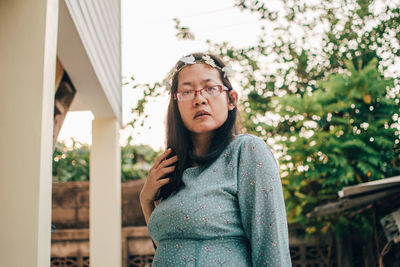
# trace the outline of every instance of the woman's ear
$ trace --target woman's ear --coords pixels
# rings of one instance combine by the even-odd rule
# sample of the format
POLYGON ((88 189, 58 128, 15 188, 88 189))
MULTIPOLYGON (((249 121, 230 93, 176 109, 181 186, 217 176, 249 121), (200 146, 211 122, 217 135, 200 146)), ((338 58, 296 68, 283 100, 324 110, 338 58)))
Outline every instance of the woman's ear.
POLYGON ((228 110, 230 111, 234 109, 237 105, 238 101, 238 93, 234 90, 230 90, 232 91, 228 91, 229 95, 228 102, 229 100, 228 106, 228 110))

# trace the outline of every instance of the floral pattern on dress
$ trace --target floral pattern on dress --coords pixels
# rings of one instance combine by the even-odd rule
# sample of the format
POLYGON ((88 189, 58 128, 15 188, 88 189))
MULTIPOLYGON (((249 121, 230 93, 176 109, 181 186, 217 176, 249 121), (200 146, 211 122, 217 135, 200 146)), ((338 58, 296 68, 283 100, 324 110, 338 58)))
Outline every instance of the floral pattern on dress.
POLYGON ((281 183, 276 162, 270 150, 263 140, 251 135, 238 135, 228 146, 218 159, 202 172, 200 167, 185 169, 182 179, 183 185, 180 190, 161 202, 152 213, 148 225, 149 233, 159 246, 154 257, 153 266, 287 266, 291 266, 288 242, 287 224, 281 183))

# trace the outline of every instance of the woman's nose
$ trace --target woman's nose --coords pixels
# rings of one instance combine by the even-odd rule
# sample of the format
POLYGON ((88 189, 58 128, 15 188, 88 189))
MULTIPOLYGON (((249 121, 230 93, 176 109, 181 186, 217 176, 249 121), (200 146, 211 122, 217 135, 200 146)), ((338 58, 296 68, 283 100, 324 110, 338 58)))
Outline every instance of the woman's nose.
POLYGON ((194 105, 197 106, 201 104, 205 104, 207 103, 207 99, 199 92, 196 92, 193 100, 194 101, 194 105))

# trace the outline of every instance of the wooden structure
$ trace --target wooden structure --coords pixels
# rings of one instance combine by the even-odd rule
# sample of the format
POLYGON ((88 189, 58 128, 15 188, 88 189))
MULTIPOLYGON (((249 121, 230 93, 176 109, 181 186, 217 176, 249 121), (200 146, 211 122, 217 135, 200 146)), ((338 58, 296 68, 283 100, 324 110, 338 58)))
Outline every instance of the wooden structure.
MULTIPOLYGON (((369 211, 373 214, 374 239, 364 246, 364 266, 370 266, 375 265, 379 262, 380 267, 384 267, 384 257, 389 251, 393 241, 386 241, 379 237, 383 237, 382 228, 378 223, 378 216, 382 217, 395 210, 400 208, 400 176, 397 176, 364 183, 343 188, 338 194, 341 199, 336 202, 329 203, 317 207, 311 212, 306 215, 310 218, 311 217, 326 215, 348 211, 350 219, 357 214, 369 211)), ((351 233, 346 234, 348 235, 344 235, 337 241, 336 248, 337 246, 338 262, 339 266, 353 266, 353 250, 350 237, 351 233)), ((400 253, 395 251, 391 257, 400 260, 400 253)))
POLYGON ((54 115, 53 138, 53 150, 54 150, 57 139, 62 126, 66 116, 69 110, 73 100, 76 93, 76 90, 66 71, 64 69, 59 59, 57 57, 56 66, 56 79, 55 86, 56 90, 54 102, 54 115))
POLYGON ((396 177, 387 178, 373 181, 360 184, 351 186, 344 187, 341 191, 337 192, 340 198, 349 197, 359 196, 363 194, 376 192, 381 191, 386 191, 400 187, 400 176, 394 176, 396 177))
POLYGON ((338 194, 341 200, 316 207, 313 211, 307 214, 308 217, 318 216, 341 212, 353 208, 357 208, 361 207, 366 206, 370 207, 374 202, 381 201, 382 199, 389 198, 393 195, 397 195, 400 194, 400 175, 395 177, 387 178, 383 179, 360 184, 352 186, 344 187, 338 194))

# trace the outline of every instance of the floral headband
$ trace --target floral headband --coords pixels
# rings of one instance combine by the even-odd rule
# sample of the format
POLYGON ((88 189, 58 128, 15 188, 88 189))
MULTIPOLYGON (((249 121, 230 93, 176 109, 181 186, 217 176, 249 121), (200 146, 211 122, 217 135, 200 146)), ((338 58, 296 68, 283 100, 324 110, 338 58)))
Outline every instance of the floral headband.
POLYGON ((218 66, 215 62, 209 55, 205 55, 200 58, 201 59, 197 59, 192 55, 188 56, 186 56, 181 58, 179 61, 183 62, 184 64, 179 68, 174 67, 168 74, 166 81, 167 87, 171 88, 171 83, 170 83, 175 74, 182 70, 185 66, 190 65, 192 65, 196 63, 203 63, 220 70, 224 73, 224 77, 231 77, 233 73, 233 69, 232 68, 229 64, 222 68, 218 66))

